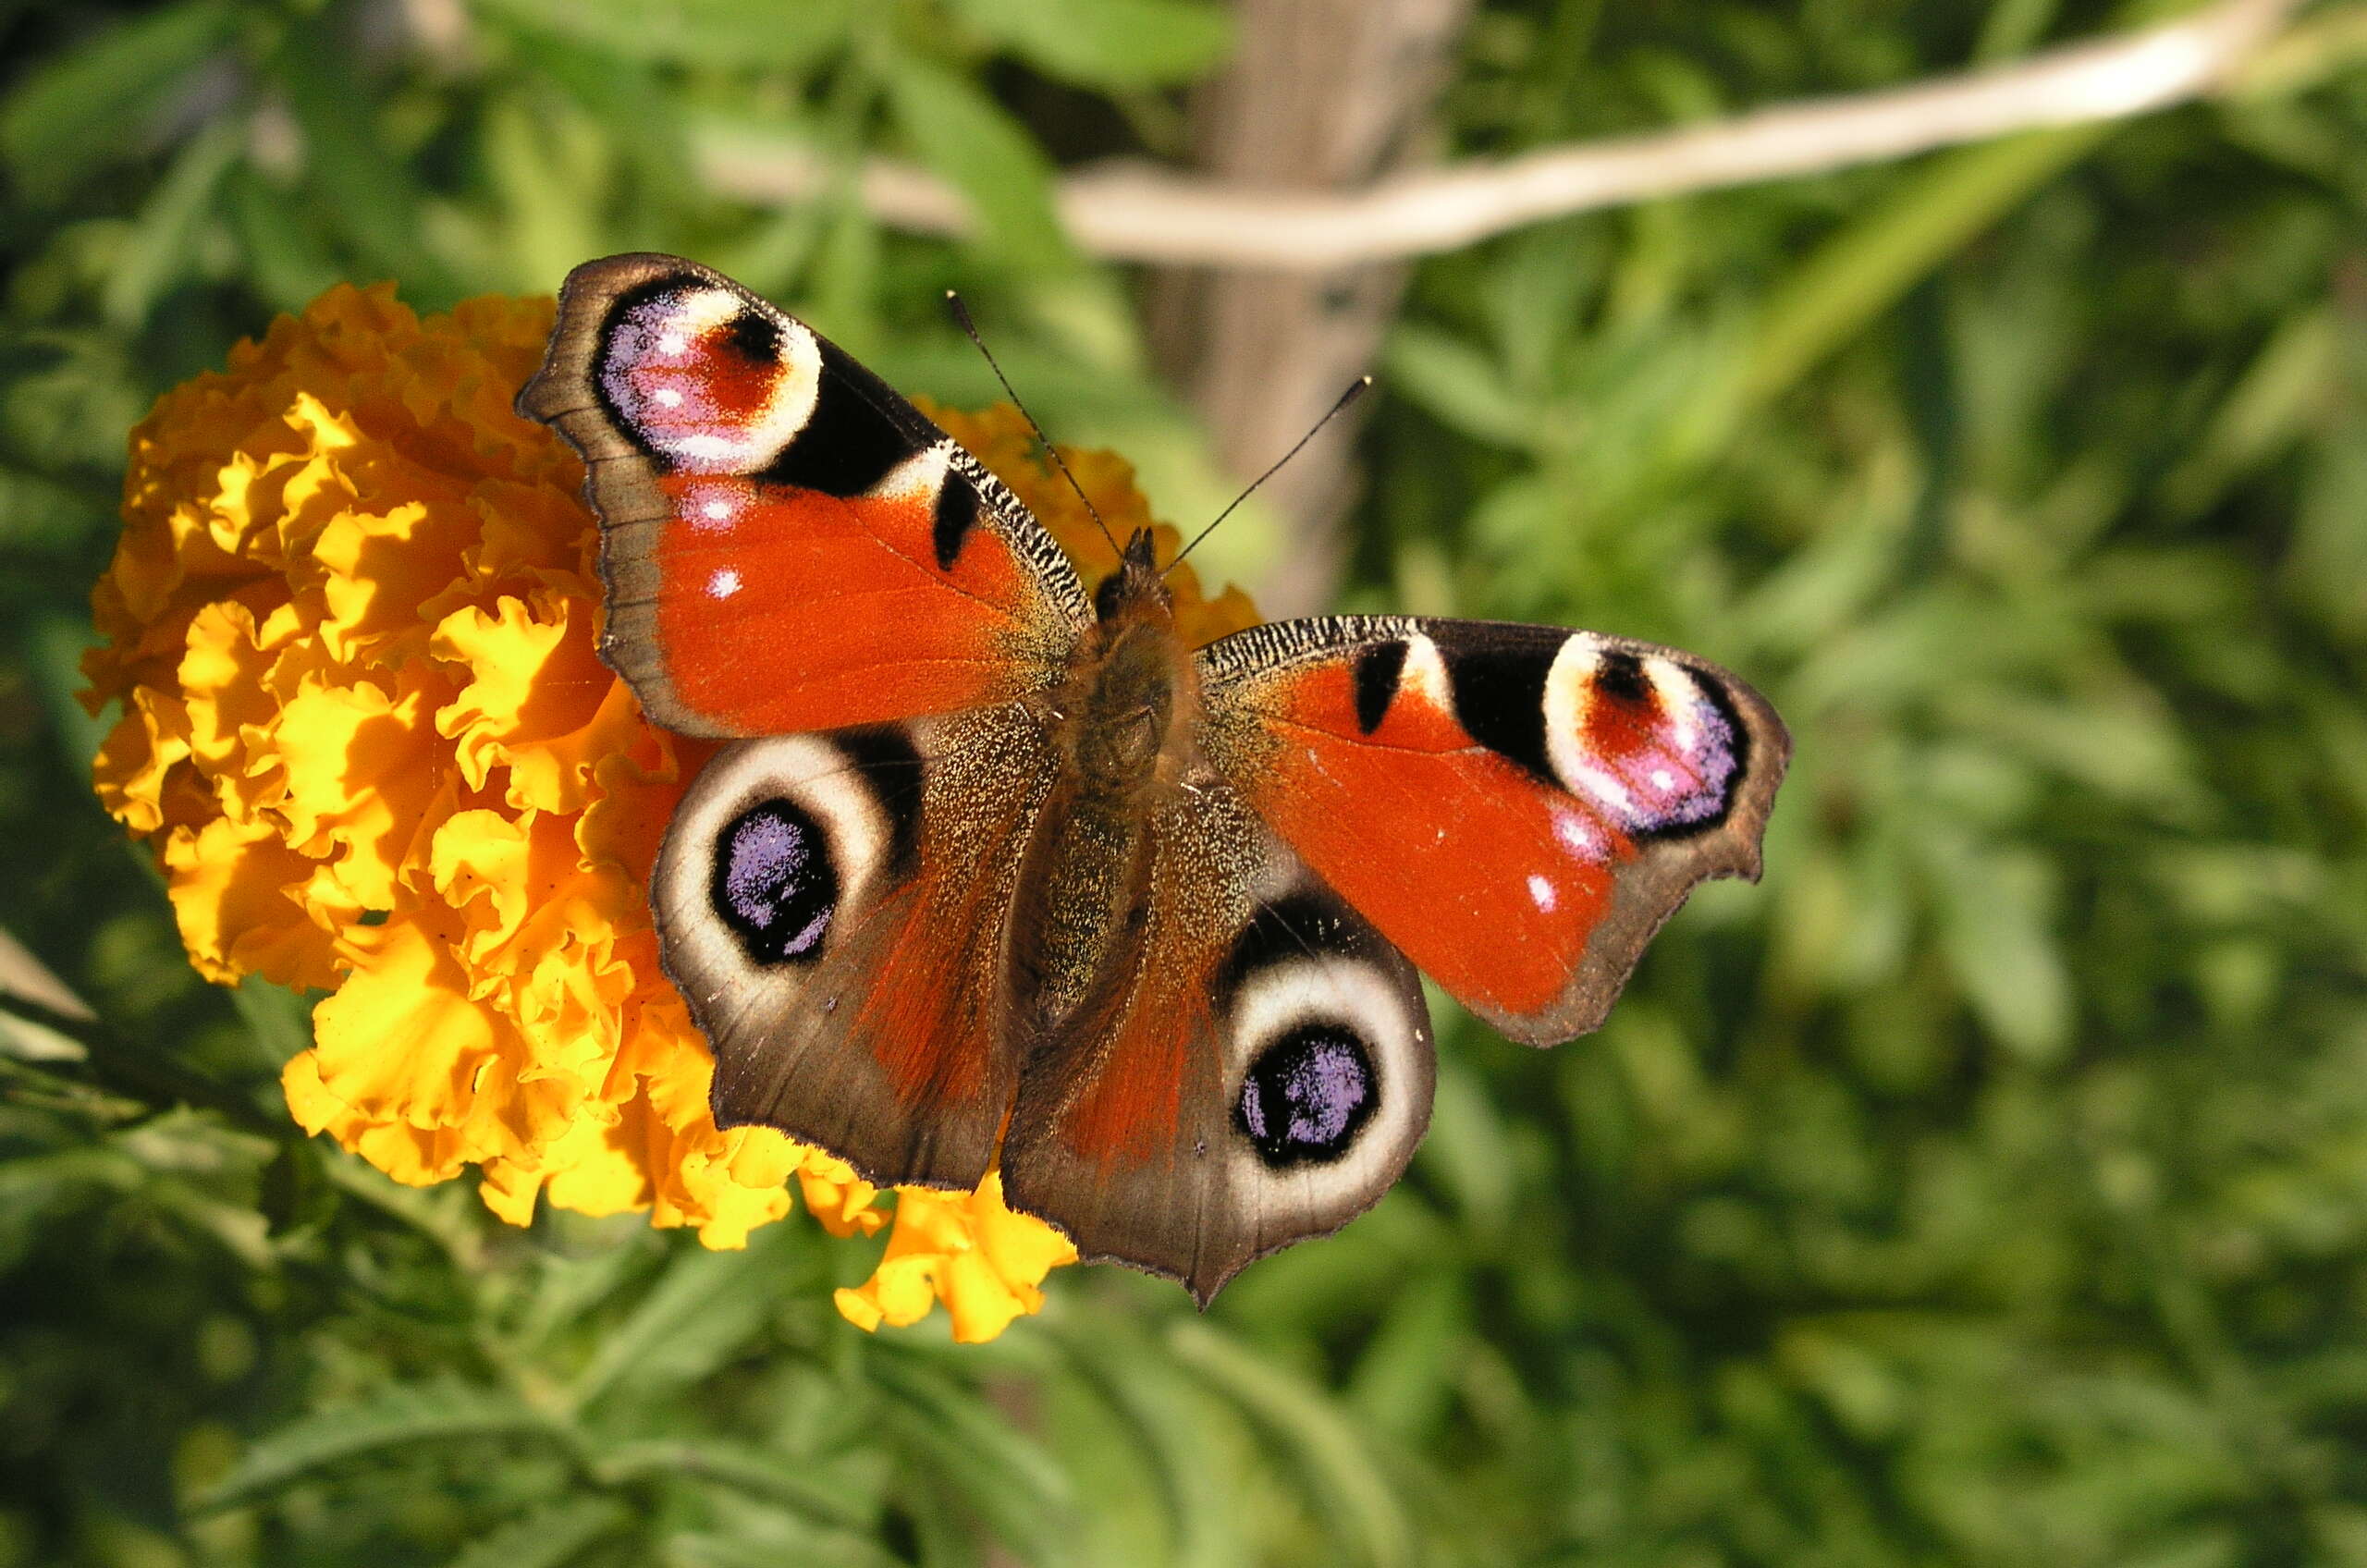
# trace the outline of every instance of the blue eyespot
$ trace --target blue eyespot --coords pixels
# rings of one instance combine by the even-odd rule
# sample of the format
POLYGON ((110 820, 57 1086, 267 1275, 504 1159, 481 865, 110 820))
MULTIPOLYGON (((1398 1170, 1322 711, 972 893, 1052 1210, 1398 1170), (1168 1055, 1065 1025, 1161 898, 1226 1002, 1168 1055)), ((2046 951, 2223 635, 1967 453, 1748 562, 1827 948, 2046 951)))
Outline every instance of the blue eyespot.
POLYGON ((1331 1160, 1343 1154, 1377 1107, 1371 1062, 1358 1035, 1340 1023, 1304 1024, 1282 1036, 1256 1058, 1244 1079, 1236 1121, 1266 1164, 1275 1167, 1331 1160))
POLYGON ((710 889, 711 902, 717 916, 730 927, 751 961, 767 965, 815 959, 835 914, 840 888, 826 838, 812 816, 791 801, 777 799, 750 807, 727 827, 718 839, 710 889))

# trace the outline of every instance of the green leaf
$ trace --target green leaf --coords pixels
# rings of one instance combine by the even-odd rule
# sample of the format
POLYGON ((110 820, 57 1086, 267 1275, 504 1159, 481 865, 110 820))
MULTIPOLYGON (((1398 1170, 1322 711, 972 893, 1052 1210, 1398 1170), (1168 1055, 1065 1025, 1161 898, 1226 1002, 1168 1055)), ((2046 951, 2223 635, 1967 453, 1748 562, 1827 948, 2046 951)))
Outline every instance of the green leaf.
POLYGON ((891 1552, 868 1537, 841 1531, 806 1533, 786 1541, 742 1528, 730 1535, 713 1533, 684 1533, 668 1537, 666 1562, 682 1564, 686 1568, 780 1568, 792 1563, 829 1564, 829 1568, 909 1568, 914 1559, 902 1551, 891 1552))
POLYGON ((533 1511, 482 1536, 448 1563, 448 1568, 563 1568, 594 1546, 632 1525, 634 1516, 619 1501, 600 1497, 579 1497, 558 1501, 533 1511))
POLYGON ((350 70, 350 53, 324 18, 293 28, 274 64, 274 75, 302 133, 307 191, 342 231, 364 264, 398 280, 409 298, 448 298, 461 292, 459 283, 423 244, 423 197, 410 164, 398 157, 379 129, 377 105, 350 70))
POLYGON ((226 214, 244 255, 251 284, 267 305, 293 313, 338 279, 338 269, 324 251, 314 232, 303 220, 289 192, 247 165, 231 169, 225 193, 226 214))
MULTIPOLYGON (((4 928, 0 926, 0 994, 27 1001, 56 1017, 89 1022, 97 1018, 91 1007, 32 951, 4 928)), ((88 1053, 78 1049, 74 1054, 77 1060, 88 1053)))
POLYGON ((1355 1543, 1353 1560, 1390 1568, 1417 1560, 1414 1525, 1382 1475, 1377 1457, 1346 1414, 1314 1387, 1225 1337, 1200 1325, 1185 1323, 1171 1333, 1171 1343, 1178 1358, 1199 1371, 1268 1430, 1287 1464, 1301 1474, 1340 1541, 1355 1543))
POLYGON ((875 1511, 851 1501, 833 1489, 805 1478, 788 1457, 716 1438, 629 1443, 603 1455, 597 1464, 600 1474, 617 1482, 673 1478, 716 1486, 822 1524, 850 1529, 866 1529, 876 1523, 875 1511))
POLYGON ((86 781, 90 766, 112 724, 108 714, 93 717, 74 696, 85 684, 80 672, 83 656, 99 642, 87 619, 55 613, 43 617, 27 636, 29 661, 36 675, 38 690, 61 753, 86 781))
POLYGON ((268 1235, 276 1239, 326 1220, 338 1208, 338 1190, 326 1182, 318 1150, 308 1141, 290 1140, 282 1144, 262 1173, 257 1206, 265 1219, 268 1235))
POLYGON ((1357 1362, 1346 1391, 1348 1403, 1377 1429, 1411 1441, 1425 1438, 1444 1420, 1472 1331, 1470 1301, 1464 1276, 1441 1259, 1441 1266, 1413 1280, 1390 1305, 1378 1330, 1357 1362))
POLYGON ((1488 444, 1515 450, 1526 449, 1538 442, 1538 406, 1507 384, 1502 368, 1476 346, 1431 327, 1411 323, 1399 325, 1391 335, 1386 349, 1387 388, 1430 413, 1455 431, 1488 444))
POLYGON ((296 993, 250 974, 232 992, 233 1004, 253 1036, 263 1059, 276 1067, 313 1047, 312 1004, 296 993))
POLYGON ((931 62, 901 53, 889 60, 886 79, 895 120, 921 160, 962 192, 978 220, 980 242, 1021 270, 1055 269, 1073 264, 1074 258, 1054 208, 1051 168, 1039 148, 1018 122, 970 80, 931 62))
POLYGON ((1224 1463, 1233 1448, 1247 1445, 1248 1435, 1230 1404, 1209 1394, 1138 1323, 1116 1312, 1068 1313, 1057 1324, 1047 1324, 1075 1364, 1078 1375, 1128 1427, 1165 1502, 1176 1568, 1220 1568, 1247 1560, 1241 1516, 1230 1506, 1233 1478, 1224 1463))
POLYGON ((2046 864, 2029 850, 1963 844, 1949 834, 1933 832, 1925 850, 1940 869, 1934 878, 1939 899, 1941 944, 1963 994, 1976 1014, 2005 1045, 2027 1059, 2049 1061, 2059 1055, 2068 1036, 2073 1011, 2070 985, 2054 931, 2054 879, 2046 864))
POLYGON ((536 68, 578 103, 617 144, 618 151, 648 179, 671 190, 696 190, 681 98, 658 68, 553 35, 528 37, 536 68))
POLYGON ((997 1534, 1032 1563, 1066 1561, 1073 1552, 1071 1524, 1078 1504, 1066 1475, 1042 1449, 971 1391, 917 1358, 892 1353, 871 1357, 869 1370, 888 1399, 881 1407, 917 1462, 917 1473, 957 1492, 997 1534))
POLYGON ((569 1435, 546 1416, 511 1398, 460 1385, 391 1385, 359 1403, 306 1415, 255 1440, 224 1476, 190 1504, 194 1513, 209 1513, 258 1501, 323 1470, 347 1463, 424 1444, 530 1437, 568 1448, 569 1435))
POLYGON ((2275 457, 2301 437, 2338 391, 2341 343, 2335 310, 2328 308, 2298 313, 2283 323, 2230 389, 2201 439, 2161 483, 2163 503, 2179 516, 2198 516, 2247 472, 2275 457))
POLYGON ((87 1047, 48 1025, 6 1012, 0 1012, 0 1056, 29 1063, 81 1062, 88 1058, 87 1047))
POLYGON ((227 40, 234 13, 226 0, 187 0, 109 29, 71 52, 47 61, 26 76, 0 104, 0 153, 23 189, 45 199, 64 194, 110 160, 137 153, 143 131, 169 105, 174 84, 213 55, 227 40))
POLYGON ((521 92, 495 100, 487 107, 481 137, 481 157, 502 215, 500 254, 517 287, 527 289, 554 288, 576 263, 603 251, 597 213, 609 196, 608 169, 583 166, 588 160, 568 157, 568 130, 585 130, 582 115, 551 111, 573 106, 536 104, 521 92))
POLYGON ((1753 339, 1737 363, 1729 407, 1735 412, 1778 394, 1893 304, 1934 266, 2096 146, 2111 130, 2110 125, 2090 125, 2032 132, 1944 154, 1870 211, 1833 236, 1765 297, 1753 339))
POLYGON ((654 1270, 657 1260, 668 1256, 659 1232, 646 1231, 576 1252, 540 1252, 534 1260, 533 1279, 521 1284, 509 1336, 521 1350, 539 1351, 548 1346, 560 1332, 582 1323, 632 1283, 654 1270))
POLYGON ((981 33, 1052 76, 1088 87, 1120 89, 1162 86, 1190 80, 1216 66, 1231 49, 1233 32, 1230 17, 1218 7, 1193 0, 956 0, 962 13, 981 33))
POLYGON ((737 1354, 767 1320, 775 1297, 767 1283, 780 1275, 779 1240, 768 1231, 740 1251, 711 1251, 696 1245, 681 1245, 674 1261, 632 1312, 602 1338, 596 1354, 570 1390, 570 1400, 578 1407, 621 1390, 645 1394, 695 1381, 737 1354))
POLYGON ((1417 1151, 1421 1167, 1458 1207, 1461 1226, 1479 1240, 1494 1236, 1504 1225, 1515 1203, 1516 1174, 1508 1158, 1514 1145, 1503 1119, 1490 1100, 1479 1074, 1466 1062, 1441 1060, 1438 1071, 1430 1127, 1417 1151))
MULTIPOLYGON (((147 411, 154 394, 121 336, 108 331, 47 332, 0 370, 0 438, 13 450, 34 457, 39 466, 52 472, 69 467, 85 467, 114 475, 124 461, 125 432, 147 411)), ((120 228, 109 235, 110 260, 120 228)))
POLYGON ((800 0, 785 5, 770 0, 481 0, 482 8, 495 15, 633 60, 730 68, 797 67, 812 64, 844 43, 853 12, 853 0, 800 0))
POLYGON ((11 467, 0 467, 0 548, 27 557, 66 557, 84 548, 102 528, 112 522, 112 513, 86 489, 64 484, 49 477, 11 467))
POLYGON ((103 310, 109 322, 129 332, 143 324, 154 305, 178 282, 190 264, 202 225, 214 215, 216 194, 241 151, 242 132, 235 124, 216 121, 185 144, 149 196, 126 239, 124 251, 104 287, 103 310))

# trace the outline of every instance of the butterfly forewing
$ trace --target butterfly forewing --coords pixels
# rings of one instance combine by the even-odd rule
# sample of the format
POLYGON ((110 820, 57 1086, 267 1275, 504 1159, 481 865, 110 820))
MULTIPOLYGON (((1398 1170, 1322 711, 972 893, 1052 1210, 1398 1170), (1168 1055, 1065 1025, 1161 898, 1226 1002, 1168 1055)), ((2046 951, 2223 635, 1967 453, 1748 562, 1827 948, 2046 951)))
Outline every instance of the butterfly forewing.
POLYGON ((1650 937, 1700 879, 1759 874, 1760 834, 1788 756, 1788 737, 1770 706, 1740 680, 1702 660, 1657 645, 1553 628, 1397 617, 1342 617, 1255 628, 1204 648, 1208 754, 1291 846, 1439 985, 1515 1039, 1545 1046, 1595 1028, 1650 937))
POLYGON ((554 424, 584 457, 601 530, 608 618, 602 649, 657 721, 685 733, 737 738, 868 723, 991 704, 1052 684, 1091 615, 1077 577, 1048 533, 993 477, 907 402, 826 338, 717 274, 675 257, 628 254, 579 267, 566 282, 547 362, 521 396, 521 410, 554 424))

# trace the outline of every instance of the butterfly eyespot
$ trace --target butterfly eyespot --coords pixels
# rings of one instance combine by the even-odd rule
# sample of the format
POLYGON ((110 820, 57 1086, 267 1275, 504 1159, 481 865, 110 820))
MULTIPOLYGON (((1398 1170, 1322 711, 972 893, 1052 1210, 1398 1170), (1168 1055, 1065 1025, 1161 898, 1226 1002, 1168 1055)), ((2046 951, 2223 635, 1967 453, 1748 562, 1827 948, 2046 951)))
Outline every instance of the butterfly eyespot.
POLYGON ((710 892, 712 906, 753 962, 768 965, 815 959, 828 931, 839 900, 839 880, 824 833, 812 815, 789 800, 774 799, 753 806, 733 819, 717 839, 710 892))
POLYGON ((1259 1054, 1244 1076, 1236 1121, 1267 1166, 1279 1167, 1331 1160, 1343 1155, 1375 1111, 1378 1099, 1371 1061, 1362 1039, 1352 1030, 1337 1023, 1316 1023, 1295 1027, 1259 1054))
POLYGON ((768 316, 723 287, 668 278, 619 298, 602 331, 594 378, 598 394, 623 432, 676 472, 736 476, 758 469, 786 447, 809 421, 817 394, 818 351, 803 328, 768 316))
MULTIPOLYGON (((1566 639, 1548 674, 1544 707, 1553 767, 1564 786, 1593 805, 1625 834, 1640 839, 1679 837, 1711 830, 1725 822, 1748 764, 1748 736, 1719 680, 1665 656, 1602 646, 1598 640, 1581 632, 1566 639)), ((1591 852, 1583 834, 1573 836, 1557 817, 1557 832, 1576 854, 1591 852)))

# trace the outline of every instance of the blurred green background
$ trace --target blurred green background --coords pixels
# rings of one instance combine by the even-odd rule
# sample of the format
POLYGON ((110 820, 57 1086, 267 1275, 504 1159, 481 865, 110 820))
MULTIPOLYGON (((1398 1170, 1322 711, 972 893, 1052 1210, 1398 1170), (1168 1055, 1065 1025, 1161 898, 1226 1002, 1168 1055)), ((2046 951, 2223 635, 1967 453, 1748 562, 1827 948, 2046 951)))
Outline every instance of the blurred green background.
MULTIPOLYGON (((0 921, 100 1011, 111 1060, 52 1060, 18 1028, 0 1060, 0 1564, 1511 1563, 1716 1565, 2367 1563, 2367 6, 2320 6, 2226 92, 2153 117, 1543 223, 1417 265, 1381 345, 1341 603, 1561 621, 1680 643, 1734 667, 1775 699, 1799 742, 1758 888, 1711 887, 1665 931, 1600 1035, 1539 1054, 1444 1012, 1437 1121, 1406 1182, 1346 1232, 1256 1266, 1202 1318, 1177 1290, 1110 1268, 1057 1274, 1049 1310, 984 1350, 844 1326, 828 1299, 872 1254, 792 1219, 730 1255, 627 1220, 500 1227, 462 1187, 407 1193, 336 1155, 292 1157, 275 1074, 305 1036, 294 998, 209 989, 185 965, 158 882, 87 790, 98 729, 70 700, 130 426, 155 395, 336 279, 395 278, 413 304, 549 288, 578 260, 638 246, 693 253, 798 310, 905 388, 980 403, 988 384, 938 304, 957 285, 1055 433, 1137 455, 1162 512, 1189 523, 1223 492, 1201 421, 1156 372, 1145 272, 1084 257, 1049 219, 1054 171, 1105 153, 1189 158, 1188 92, 1241 44, 1233 18, 1197 0, 279 0, 57 5, 0 6, 0 921), (843 173, 865 153, 932 167, 985 217, 962 242, 882 228, 843 173), (715 149, 811 160, 811 199, 769 207, 712 187, 715 149)), ((1441 157, 1507 153, 1947 74, 2177 12, 2046 0, 1488 0, 1463 29, 1429 116, 1441 157)), ((1294 545, 1273 507, 1219 539, 1250 585, 1294 545)))

